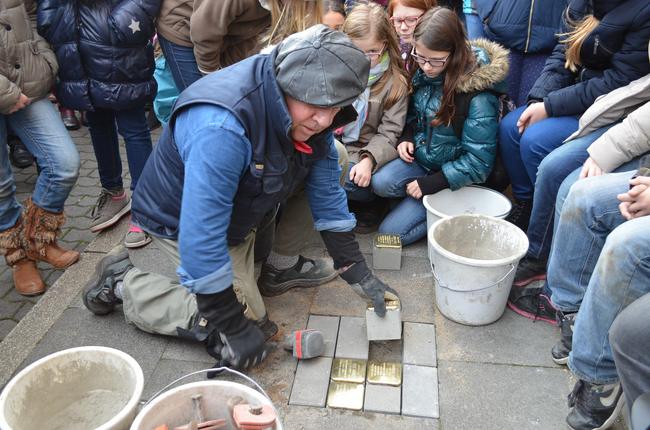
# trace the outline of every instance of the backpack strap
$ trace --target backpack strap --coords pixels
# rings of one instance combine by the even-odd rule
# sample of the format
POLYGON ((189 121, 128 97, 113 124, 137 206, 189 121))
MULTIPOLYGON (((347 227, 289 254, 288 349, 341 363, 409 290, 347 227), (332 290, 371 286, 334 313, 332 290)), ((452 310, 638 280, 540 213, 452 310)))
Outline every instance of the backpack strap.
POLYGON ((455 94, 454 101, 455 107, 455 111, 454 115, 452 119, 451 125, 457 138, 461 140, 464 124, 464 123, 469 113, 470 103, 472 99, 478 92, 471 92, 469 93, 459 93, 455 94))

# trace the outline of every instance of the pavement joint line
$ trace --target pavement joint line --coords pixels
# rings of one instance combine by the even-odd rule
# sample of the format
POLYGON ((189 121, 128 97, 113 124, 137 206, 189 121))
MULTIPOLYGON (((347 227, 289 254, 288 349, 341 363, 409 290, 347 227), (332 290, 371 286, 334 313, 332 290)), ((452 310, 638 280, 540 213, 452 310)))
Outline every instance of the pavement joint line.
MULTIPOLYGON (((456 363, 485 364, 497 366, 501 366, 516 367, 536 369, 537 368, 551 369, 564 370, 569 371, 569 367, 562 365, 553 365, 533 364, 511 363, 503 363, 486 361, 466 360, 454 360, 444 359, 438 358, 438 364, 437 368, 441 367, 439 363, 456 363)), ((434 367, 432 366, 424 366, 427 367, 434 367)))

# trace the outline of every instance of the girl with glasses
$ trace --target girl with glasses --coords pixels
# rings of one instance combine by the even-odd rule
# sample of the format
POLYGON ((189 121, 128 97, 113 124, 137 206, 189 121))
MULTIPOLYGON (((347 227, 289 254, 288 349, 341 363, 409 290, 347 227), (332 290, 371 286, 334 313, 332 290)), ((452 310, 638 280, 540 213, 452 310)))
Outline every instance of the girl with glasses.
POLYGON ((399 234, 404 245, 410 244, 426 236, 426 211, 420 200, 424 195, 433 194, 447 188, 455 190, 465 186, 484 182, 492 169, 496 153, 499 103, 496 95, 505 92, 504 80, 508 70, 507 51, 496 43, 483 40, 468 42, 462 23, 456 13, 446 8, 436 7, 425 13, 415 28, 410 62, 412 93, 406 126, 397 149, 400 158, 391 162, 373 177, 373 190, 381 197, 404 198, 388 215, 379 227, 379 232, 399 234), (468 110, 463 122, 462 132, 458 138, 452 123, 456 118, 455 107, 460 97, 470 97, 468 110))
POLYGON ((431 8, 437 5, 436 0, 390 0, 387 10, 392 25, 399 38, 400 48, 403 60, 406 61, 411 50, 411 44, 413 32, 419 20, 424 13, 431 8))
POLYGON ((345 186, 353 210, 357 215, 359 232, 375 229, 379 221, 376 199, 371 186, 371 177, 387 163, 397 158, 396 144, 404 126, 408 101, 408 81, 404 71, 396 38, 384 10, 378 4, 370 4, 356 6, 348 16, 341 30, 348 35, 354 44, 366 54, 371 66, 367 88, 353 104, 358 113, 356 121, 344 127, 340 132, 340 139, 345 144, 350 160, 350 170, 345 186))

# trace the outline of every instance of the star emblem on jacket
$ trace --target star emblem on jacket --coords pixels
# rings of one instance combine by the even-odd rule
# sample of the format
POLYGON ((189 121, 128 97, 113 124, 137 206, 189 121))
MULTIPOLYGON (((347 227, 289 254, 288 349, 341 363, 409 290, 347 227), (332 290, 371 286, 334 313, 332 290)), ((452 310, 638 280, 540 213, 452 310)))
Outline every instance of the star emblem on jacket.
POLYGON ((133 19, 131 19, 131 22, 129 26, 128 27, 132 30, 133 34, 134 34, 139 31, 141 31, 140 26, 140 22, 133 19))

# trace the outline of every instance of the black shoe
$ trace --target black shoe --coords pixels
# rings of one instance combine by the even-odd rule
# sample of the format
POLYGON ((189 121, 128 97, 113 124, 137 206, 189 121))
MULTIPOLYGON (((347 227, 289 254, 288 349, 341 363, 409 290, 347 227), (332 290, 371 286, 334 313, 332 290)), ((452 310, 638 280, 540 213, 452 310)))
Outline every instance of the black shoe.
POLYGON ((14 167, 23 169, 31 166, 34 162, 34 157, 25 146, 21 140, 16 136, 9 136, 7 142, 9 146, 10 152, 10 162, 14 167))
POLYGON ((350 200, 348 202, 349 210, 355 215, 356 221, 354 232, 358 234, 368 234, 377 230, 381 222, 388 212, 388 203, 386 199, 380 198, 376 198, 370 202, 361 202, 350 200))
POLYGON ((569 313, 565 314, 561 311, 557 311, 558 324, 559 324, 561 331, 561 340, 556 343, 552 348, 551 353, 553 361, 557 364, 562 365, 566 365, 572 348, 572 343, 573 329, 577 315, 577 313, 569 313))
POLYGON ((277 324, 270 320, 266 314, 263 318, 255 322, 262 332, 264 336, 265 340, 268 340, 277 334, 278 330, 277 324))
POLYGON ((267 297, 279 295, 294 287, 314 287, 330 281, 335 278, 338 274, 326 260, 320 259, 314 260, 299 256, 298 261, 294 266, 288 269, 279 270, 271 265, 266 263, 262 265, 261 274, 257 284, 262 295, 267 297), (304 268, 305 264, 311 265, 308 269, 304 268))
POLYGON ((537 280, 546 280, 546 273, 547 261, 545 260, 531 258, 526 256, 519 262, 513 283, 513 287, 521 288, 537 280))
POLYGON ((521 200, 515 199, 511 211, 506 219, 506 220, 515 225, 525 232, 527 231, 529 224, 533 205, 532 200, 521 200))
POLYGON ((84 288, 83 297, 84 305, 92 312, 97 315, 104 315, 113 311, 115 305, 123 303, 115 294, 115 288, 118 281, 122 281, 127 272, 134 267, 129 258, 127 249, 120 245, 109 252, 97 265, 94 275, 84 288))
POLYGON ((624 403, 625 403, 620 384, 595 384, 580 380, 578 380, 572 392, 568 397, 568 402, 570 409, 566 421, 570 428, 574 430, 603 430, 609 428, 617 418, 624 403))
POLYGON ((76 115, 74 110, 63 107, 60 107, 60 111, 61 117, 66 129, 71 130, 78 130, 81 125, 76 115))
POLYGON ((543 287, 534 287, 529 286, 520 288, 512 288, 508 300, 507 306, 516 313, 529 319, 543 321, 553 325, 557 325, 557 321, 556 310, 552 304, 549 297, 543 294, 543 287))
POLYGON ((149 111, 148 111, 146 115, 146 117, 147 125, 150 131, 152 131, 160 127, 161 125, 153 109, 149 111))

